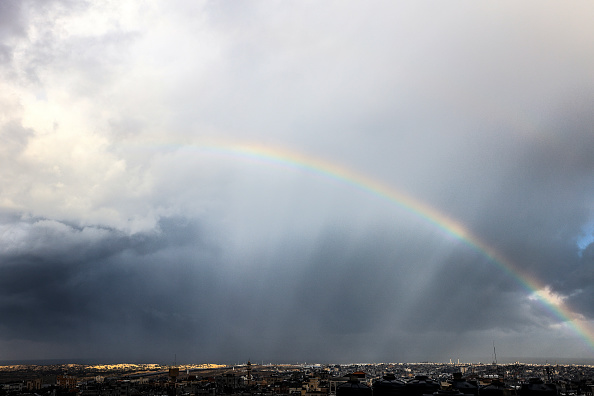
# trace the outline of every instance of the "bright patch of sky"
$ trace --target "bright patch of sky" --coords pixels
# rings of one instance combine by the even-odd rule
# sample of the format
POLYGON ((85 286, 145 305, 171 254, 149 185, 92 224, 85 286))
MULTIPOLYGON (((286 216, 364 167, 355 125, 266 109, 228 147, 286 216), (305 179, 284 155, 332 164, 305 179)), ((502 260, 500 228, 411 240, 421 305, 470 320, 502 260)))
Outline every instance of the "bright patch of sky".
POLYGON ((594 221, 583 227, 581 236, 579 237, 577 241, 577 245, 580 250, 580 256, 582 252, 589 245, 594 242, 594 221))

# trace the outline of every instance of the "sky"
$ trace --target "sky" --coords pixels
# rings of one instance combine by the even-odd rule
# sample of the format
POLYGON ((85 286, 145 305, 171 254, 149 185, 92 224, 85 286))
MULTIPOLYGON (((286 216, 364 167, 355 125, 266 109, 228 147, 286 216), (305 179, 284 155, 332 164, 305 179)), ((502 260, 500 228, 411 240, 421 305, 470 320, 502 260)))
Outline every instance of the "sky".
POLYGON ((345 362, 492 361, 494 344, 499 359, 594 360, 594 4, 587 1, 454 1, 152 1, 0 0, 0 359, 89 359, 124 362, 238 362, 345 362))

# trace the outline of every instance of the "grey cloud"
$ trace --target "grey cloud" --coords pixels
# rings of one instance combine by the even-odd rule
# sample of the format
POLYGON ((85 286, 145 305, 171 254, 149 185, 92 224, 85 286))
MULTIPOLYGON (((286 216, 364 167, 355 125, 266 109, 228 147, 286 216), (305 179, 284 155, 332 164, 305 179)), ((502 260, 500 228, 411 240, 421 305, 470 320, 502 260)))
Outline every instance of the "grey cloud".
POLYGON ((575 265, 565 274, 556 281, 552 283, 554 289, 568 296, 565 302, 573 309, 578 312, 589 318, 594 317, 594 310, 591 303, 594 290, 594 253, 594 244, 590 244, 582 251, 581 256, 575 265))
MULTIPOLYGON (((33 17, 42 20, 38 29, 49 34, 22 45, 17 73, 7 80, 15 96, 3 101, 15 107, 2 130, 2 201, 7 214, 2 220, 0 314, 9 319, 0 328, 0 342, 45 343, 48 355, 59 346, 87 356, 157 358, 182 350, 192 359, 322 359, 331 360, 445 358, 454 351, 477 355, 494 338, 513 346, 538 355, 538 342, 555 337, 559 319, 529 297, 531 292, 484 255, 426 219, 420 205, 408 210, 396 202, 309 168, 244 153, 199 149, 201 142, 254 143, 272 149, 283 147, 359 172, 388 190, 401 191, 451 217, 525 273, 564 297, 575 312, 591 317, 591 246, 580 253, 575 240, 592 220, 593 137, 590 74, 594 57, 586 34, 592 23, 578 10, 557 19, 558 5, 495 3, 485 8, 466 1, 457 9, 386 3, 334 5, 293 3, 271 5, 177 2, 109 16, 110 24, 59 31, 60 24, 91 16, 94 9, 58 2, 48 6, 50 18, 34 7, 5 3, 14 18, 5 36, 24 34, 33 17), (43 100, 30 101, 38 89, 43 100)), ((570 338, 541 353, 580 354, 570 338)), ((9 60, 12 43, 0 48, 9 60)))
POLYGON ((2 2, 0 5, 0 38, 5 39, 13 35, 20 36, 25 35, 26 31, 25 21, 23 7, 24 5, 22 1, 16 1, 8 0, 2 2))
POLYGON ((21 153, 26 148, 29 138, 33 136, 34 133, 32 129, 23 127, 20 120, 12 119, 1 127, 0 132, 0 137, 2 140, 2 147, 3 157, 5 158, 10 155, 15 156, 21 153))
POLYGON ((519 157, 505 179, 500 180, 490 199, 482 202, 484 210, 483 217, 477 224, 479 231, 485 235, 487 240, 494 241, 507 256, 521 268, 543 278, 547 283, 562 279, 569 275, 579 263, 578 248, 575 241, 583 226, 587 224, 592 214, 590 199, 592 192, 591 175, 594 170, 594 164, 589 154, 594 147, 594 140, 591 128, 591 114, 589 102, 585 101, 571 110, 563 109, 554 113, 548 131, 541 132, 524 145, 519 157))
MULTIPOLYGON (((201 242, 195 225, 170 219, 162 221, 164 232, 159 235, 137 235, 130 238, 112 230, 91 239, 81 237, 82 230, 70 230, 66 237, 84 239, 73 246, 55 247, 55 237, 51 236, 51 230, 39 230, 38 236, 29 232, 27 243, 38 248, 17 254, 3 254, 1 270, 2 305, 0 315, 10 320, 3 321, 1 331, 4 338, 82 345, 91 337, 100 344, 105 343, 105 352, 117 353, 110 338, 122 338, 131 343, 133 338, 146 342, 147 333, 151 338, 164 333, 165 343, 199 336, 201 327, 208 324, 208 320, 202 320, 209 307, 205 300, 197 299, 198 295, 214 296, 217 279, 212 275, 216 256, 212 251, 192 252, 192 257, 178 251, 180 239, 170 239, 183 234, 182 245, 190 238, 195 246, 201 242), (35 239, 43 237, 43 243, 35 239), (211 270, 206 264, 211 261, 211 270)), ((95 348, 95 354, 100 354, 102 348, 95 348)))
MULTIPOLYGON (((83 240, 60 251, 46 245, 55 239, 50 235, 32 251, 3 256, 1 314, 11 319, 0 329, 4 339, 42 341, 86 351, 88 356, 113 359, 160 359, 178 350, 180 356, 231 361, 247 354, 255 358, 284 360, 288 356, 301 360, 349 360, 365 357, 388 360, 415 355, 410 350, 412 345, 428 354, 435 345, 428 342, 436 334, 473 338, 477 331, 491 331, 493 327, 519 333, 525 328, 537 325, 530 313, 517 304, 519 286, 476 254, 468 256, 462 252, 451 256, 435 271, 435 263, 426 265, 434 253, 418 250, 428 239, 396 238, 389 230, 369 228, 355 234, 329 227, 313 245, 287 237, 279 251, 271 253, 263 245, 256 256, 244 256, 242 261, 225 262, 225 246, 213 246, 208 240, 208 230, 195 221, 172 218, 160 221, 160 233, 129 236, 110 230, 94 239, 84 240, 80 231, 68 227, 70 238, 83 240)), ((464 344, 452 338, 450 346, 439 346, 445 353, 464 344)), ((39 238, 28 232, 31 243, 39 238)))
POLYGON ((8 63, 12 58, 12 52, 10 47, 6 45, 2 44, 0 44, 0 63, 5 64, 3 63, 8 63))

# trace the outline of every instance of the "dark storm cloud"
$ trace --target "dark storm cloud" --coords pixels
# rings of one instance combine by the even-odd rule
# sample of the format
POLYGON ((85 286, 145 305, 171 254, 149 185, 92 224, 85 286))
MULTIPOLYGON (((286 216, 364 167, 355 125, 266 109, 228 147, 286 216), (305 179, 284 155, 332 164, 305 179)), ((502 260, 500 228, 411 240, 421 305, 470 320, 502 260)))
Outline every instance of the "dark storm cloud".
MULTIPOLYGON (((255 268, 249 261, 258 261, 259 257, 245 257, 246 262, 224 263, 220 254, 223 247, 210 244, 203 228, 194 222, 174 218, 161 220, 159 233, 140 234, 130 237, 116 231, 80 228, 37 220, 24 223, 35 228, 26 233, 25 248, 2 256, 0 315, 8 319, 0 329, 4 339, 55 343, 67 349, 75 346, 96 357, 123 359, 127 357, 156 359, 172 351, 217 360, 232 359, 246 355, 282 360, 289 356, 301 359, 320 358, 354 359, 370 346, 389 345, 390 338, 385 336, 362 342, 383 326, 392 324, 395 316, 401 315, 419 327, 431 326, 432 318, 402 315, 410 289, 406 271, 398 266, 420 266, 415 247, 398 244, 381 229, 365 231, 360 238, 330 227, 314 245, 286 241, 282 253, 271 255, 255 268), (95 340, 93 345, 84 346, 89 338, 95 340), (55 246, 55 239, 62 239, 62 244, 55 246), (89 238, 83 235, 94 231, 89 238)), ((11 216, 3 221, 23 228, 23 221, 11 216)), ((434 287, 423 289, 429 299, 434 287)))
POLYGON ((418 294, 403 317, 404 327, 409 330, 420 333, 431 332, 452 333, 466 333, 478 330, 494 329, 519 330, 531 324, 532 318, 528 317, 517 300, 522 294, 514 280, 502 275, 500 269, 477 255, 470 255, 466 252, 447 259, 443 266, 427 276, 431 277, 426 288, 418 294))
MULTIPOLYGON (((202 321, 208 300, 196 300, 197 295, 214 296, 213 266, 216 261, 216 251, 201 242, 200 229, 197 225, 178 219, 164 219, 160 224, 162 232, 143 235, 126 236, 116 231, 73 228, 63 224, 40 224, 39 220, 29 225, 36 229, 27 233, 26 240, 20 242, 25 247, 2 255, 0 285, 1 295, 0 314, 4 319, 0 331, 4 339, 55 342, 65 345, 82 345, 90 337, 104 344, 106 348, 96 348, 92 352, 99 357, 101 353, 118 354, 114 344, 131 342, 135 339, 142 343, 147 334, 152 338, 161 333, 165 344, 182 341, 200 334, 200 330, 209 320, 202 321), (192 252, 192 257, 178 251, 190 242, 201 249, 192 252), (58 238, 63 242, 58 246, 54 243, 58 238)), ((22 221, 14 221, 13 227, 23 227, 22 221)))
POLYGON ((566 301, 571 308, 589 318, 594 317, 594 308, 592 304, 594 293, 594 243, 590 243, 582 252, 580 257, 570 271, 559 279, 552 283, 555 289, 568 296, 566 301))
MULTIPOLYGON (((594 134, 592 128, 591 100, 579 96, 572 108, 561 107, 551 114, 544 130, 524 141, 520 149, 513 149, 519 157, 510 159, 514 164, 503 179, 497 180, 489 198, 485 198, 482 203, 483 210, 479 218, 471 223, 479 233, 526 274, 552 286, 564 295, 572 295, 575 291, 565 281, 574 278, 574 272, 583 271, 584 257, 580 258, 577 237, 592 215, 591 197, 594 192, 591 179, 594 169, 594 160, 590 153, 594 150, 594 134)), ((474 180, 475 186, 482 182, 474 180)))
MULTIPOLYGON (((388 228, 367 228, 354 235, 331 225, 312 245, 287 236, 279 252, 271 254, 264 250, 254 256, 244 256, 242 261, 225 262, 225 247, 209 243, 208 230, 195 221, 173 218, 159 222, 160 232, 128 236, 113 230, 99 230, 89 238, 82 237, 89 229, 30 221, 37 228, 27 233, 26 248, 2 256, 0 315, 8 319, 0 329, 4 339, 46 342, 98 358, 158 360, 173 353, 183 358, 229 361, 248 355, 255 359, 285 360, 289 356, 296 360, 350 361, 362 358, 392 360, 397 356, 414 358, 411 347, 429 351, 427 342, 437 333, 460 345, 474 332, 495 327, 510 332, 519 332, 536 324, 515 301, 519 287, 481 257, 465 254, 463 244, 459 253, 450 253, 437 272, 428 272, 434 251, 423 252, 422 247, 433 239, 397 236, 388 228), (53 246, 56 238, 63 239, 61 245, 53 246)), ((3 223, 24 223, 15 217, 8 217, 3 223)))

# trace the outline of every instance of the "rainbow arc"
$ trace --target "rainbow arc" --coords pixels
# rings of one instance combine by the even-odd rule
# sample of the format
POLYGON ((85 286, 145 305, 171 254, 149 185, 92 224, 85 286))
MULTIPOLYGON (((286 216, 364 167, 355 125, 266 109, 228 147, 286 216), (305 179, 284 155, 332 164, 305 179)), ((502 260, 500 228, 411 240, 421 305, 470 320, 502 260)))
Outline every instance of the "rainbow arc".
POLYGON ((211 144, 194 144, 171 147, 197 150, 204 154, 228 156, 245 160, 251 160, 265 164, 272 164, 301 170, 348 185, 354 188, 388 201, 411 213, 460 241, 486 258, 522 286, 532 297, 537 299, 556 317, 572 329, 590 348, 594 351, 594 332, 589 327, 588 322, 571 311, 562 300, 550 292, 549 288, 537 280, 526 275, 515 265, 496 250, 471 232, 462 224, 427 204, 407 194, 368 176, 335 163, 288 150, 255 144, 244 144, 217 142, 211 144))

